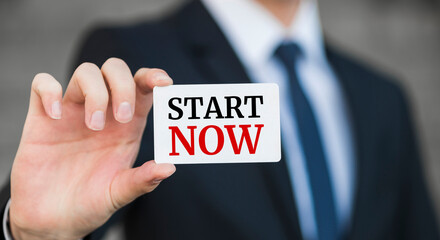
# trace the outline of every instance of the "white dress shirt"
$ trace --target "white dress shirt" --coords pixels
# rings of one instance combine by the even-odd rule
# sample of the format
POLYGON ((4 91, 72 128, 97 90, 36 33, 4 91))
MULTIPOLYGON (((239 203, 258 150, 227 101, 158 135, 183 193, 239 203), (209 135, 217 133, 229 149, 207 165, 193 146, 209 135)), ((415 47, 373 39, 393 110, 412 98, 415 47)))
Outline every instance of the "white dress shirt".
POLYGON ((304 57, 297 64, 300 83, 308 97, 317 118, 317 122, 323 141, 324 152, 327 158, 331 183, 334 192, 336 213, 342 232, 348 228, 351 216, 354 189, 355 171, 354 166, 355 162, 349 116, 341 87, 326 57, 316 1, 300 0, 300 6, 293 22, 289 28, 284 27, 271 13, 254 0, 201 0, 205 5, 225 35, 244 66, 252 82, 263 83, 278 83, 280 90, 280 102, 282 143, 289 172, 293 188, 300 225, 304 239, 316 239, 317 231, 312 195, 304 156, 299 139, 294 114, 290 109, 294 109, 288 88, 288 76, 282 64, 274 55, 275 49, 284 41, 293 41, 299 44, 304 53, 304 57))
MULTIPOLYGON (((304 57, 298 63, 299 80, 308 98, 317 117, 317 121, 323 140, 324 151, 327 157, 331 182, 335 196, 336 211, 341 230, 348 229, 351 216, 353 199, 355 174, 354 163, 355 163, 349 117, 339 82, 326 58, 319 19, 317 5, 314 1, 302 0, 299 9, 291 26, 287 29, 269 12, 253 0, 202 0, 206 7, 220 27, 246 69, 251 81, 261 83, 278 83, 280 90, 280 99, 282 142, 288 168, 293 188, 300 225, 304 239, 316 239, 317 234, 312 195, 309 182, 304 155, 299 141, 294 114, 288 110, 293 108, 287 85, 288 78, 283 66, 272 54, 282 41, 294 41, 300 45, 304 53, 304 57)), ((7 230, 7 221, 9 206, 9 201, 3 216, 3 229, 7 240, 12 239, 7 230)))

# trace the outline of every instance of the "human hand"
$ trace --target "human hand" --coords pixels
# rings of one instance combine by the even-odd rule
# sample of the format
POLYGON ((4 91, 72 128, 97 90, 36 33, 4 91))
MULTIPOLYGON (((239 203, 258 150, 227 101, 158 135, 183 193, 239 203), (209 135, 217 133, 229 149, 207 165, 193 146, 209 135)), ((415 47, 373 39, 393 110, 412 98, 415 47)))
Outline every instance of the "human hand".
POLYGON ((161 69, 141 69, 133 76, 124 61, 116 58, 109 58, 100 69, 92 63, 84 63, 78 67, 74 73, 63 98, 61 85, 49 74, 37 74, 33 80, 29 108, 19 148, 12 167, 11 178, 10 226, 14 239, 80 239, 106 222, 113 213, 138 197, 155 189, 161 181, 174 173, 175 167, 171 164, 160 164, 150 161, 137 168, 132 168, 138 152, 147 117, 152 105, 152 90, 154 86, 164 86, 172 84, 172 79, 161 69))

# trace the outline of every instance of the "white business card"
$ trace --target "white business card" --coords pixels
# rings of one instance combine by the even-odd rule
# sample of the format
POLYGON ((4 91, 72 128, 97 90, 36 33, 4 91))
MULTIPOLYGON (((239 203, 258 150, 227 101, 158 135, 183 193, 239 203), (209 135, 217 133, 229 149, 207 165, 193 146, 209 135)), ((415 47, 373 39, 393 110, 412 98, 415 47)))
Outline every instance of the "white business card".
POLYGON ((281 158, 280 125, 279 98, 279 90, 277 84, 214 84, 212 85, 175 85, 164 87, 155 87, 153 92, 154 112, 154 140, 155 162, 160 163, 189 164, 214 163, 239 163, 262 162, 278 162, 281 158))

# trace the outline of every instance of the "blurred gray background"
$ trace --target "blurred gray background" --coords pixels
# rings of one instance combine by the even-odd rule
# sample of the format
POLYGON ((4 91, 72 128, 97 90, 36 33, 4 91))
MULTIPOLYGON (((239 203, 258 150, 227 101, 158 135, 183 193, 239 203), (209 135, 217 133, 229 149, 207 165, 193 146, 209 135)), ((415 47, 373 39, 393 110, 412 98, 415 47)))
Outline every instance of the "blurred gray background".
MULTIPOLYGON (((414 113, 425 158, 425 172, 430 184, 431 191, 437 205, 437 211, 440 216, 440 48, 440 0, 335 0, 331 1, 320 1, 321 19, 328 41, 376 67, 397 77, 405 86, 412 100, 414 113)), ((121 23, 156 17, 179 6, 185 0, 96 0, 92 1, 80 0, 71 1, 41 0, 0 0, 0 184, 4 183, 8 176, 18 144, 26 114, 32 77, 39 72, 48 72, 64 84, 67 80, 72 57, 84 30, 98 22, 110 22, 121 23)))

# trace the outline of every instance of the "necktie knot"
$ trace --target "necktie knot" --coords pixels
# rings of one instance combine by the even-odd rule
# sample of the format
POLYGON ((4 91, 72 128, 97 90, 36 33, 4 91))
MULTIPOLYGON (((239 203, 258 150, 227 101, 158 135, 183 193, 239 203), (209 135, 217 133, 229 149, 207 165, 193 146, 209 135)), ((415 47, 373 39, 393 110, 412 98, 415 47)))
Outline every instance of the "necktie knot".
POLYGON ((297 60, 303 55, 303 52, 301 48, 297 43, 293 42, 289 42, 287 43, 283 43, 275 50, 274 55, 282 61, 286 66, 291 67, 293 63, 294 66, 295 65, 297 60))

